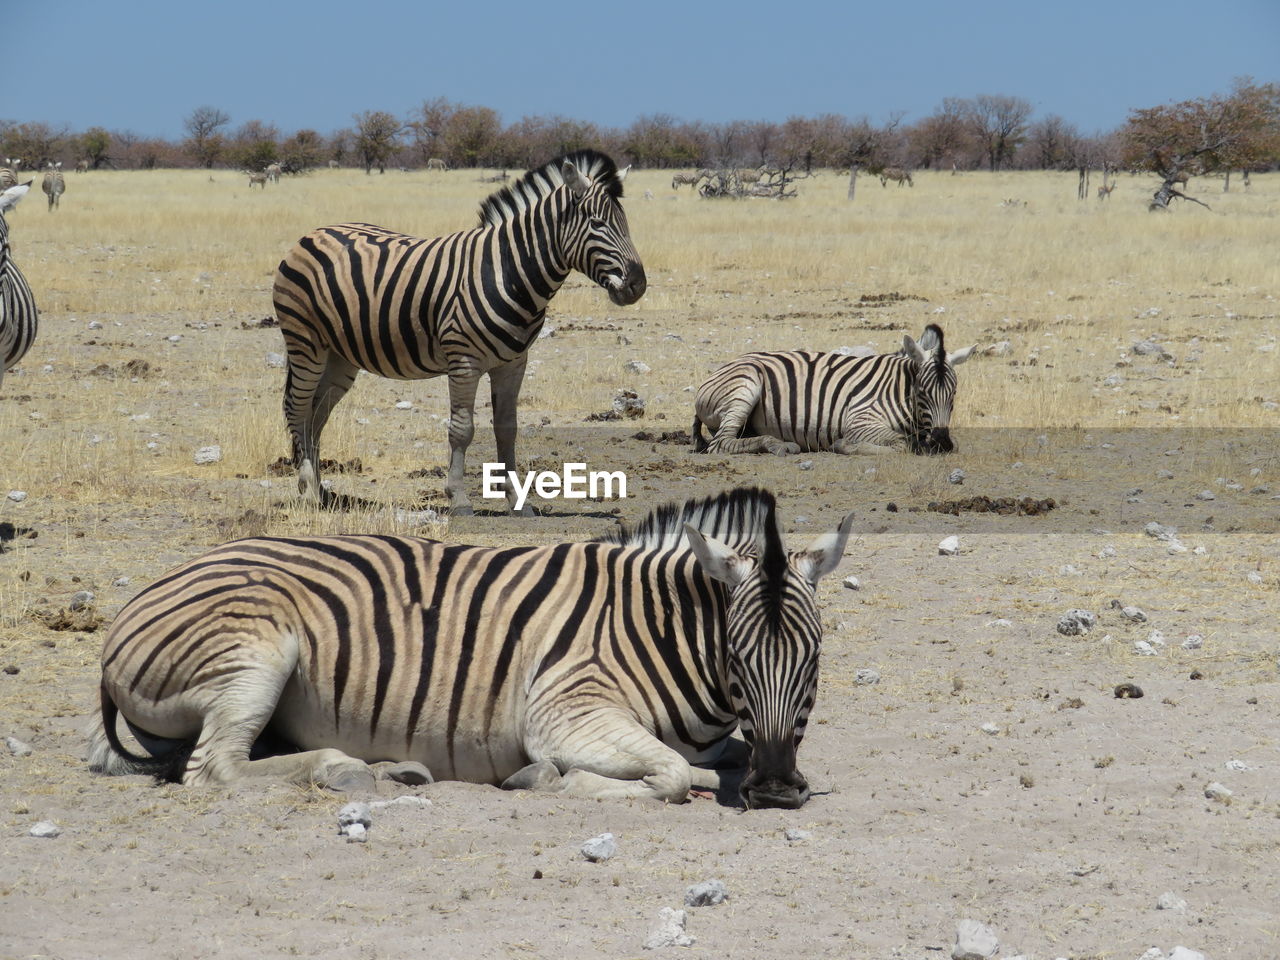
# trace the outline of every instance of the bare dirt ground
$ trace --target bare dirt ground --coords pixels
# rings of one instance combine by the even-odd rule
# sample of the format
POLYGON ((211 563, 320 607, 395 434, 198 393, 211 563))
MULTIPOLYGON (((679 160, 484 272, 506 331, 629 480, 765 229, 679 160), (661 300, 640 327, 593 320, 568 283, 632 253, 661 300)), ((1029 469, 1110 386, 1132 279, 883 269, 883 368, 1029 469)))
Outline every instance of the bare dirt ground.
MULTIPOLYGON (((324 454, 360 467, 329 475, 338 491, 368 500, 369 510, 322 515, 292 500, 293 480, 268 468, 285 449, 278 405, 283 373, 265 360, 283 345, 268 326, 270 263, 301 230, 279 228, 252 275, 201 275, 213 254, 178 250, 169 262, 137 239, 113 238, 67 197, 53 227, 36 207, 11 220, 21 260, 45 306, 40 341, 0 394, 0 491, 28 494, 0 505, 0 734, 26 742, 30 756, 0 749, 0 958, 401 957, 638 957, 662 907, 680 907, 689 884, 718 877, 730 890, 727 903, 687 910, 692 945, 660 951, 692 957, 932 958, 949 956, 957 920, 974 917, 997 930, 1003 957, 1130 958, 1183 943, 1216 959, 1280 956, 1280 750, 1277 618, 1280 554, 1274 351, 1279 276, 1221 286, 1232 267, 1214 260, 1239 223, 1222 217, 1181 243, 1211 263, 1170 290, 1165 273, 1132 269, 1045 293, 953 271, 872 273, 852 254, 845 279, 769 276, 745 253, 714 276, 692 274, 657 242, 661 226, 696 237, 697 200, 671 197, 653 175, 654 204, 627 201, 637 246, 650 262, 651 294, 624 312, 578 280, 552 306, 554 335, 536 344, 521 409, 520 456, 542 470, 572 459, 629 475, 628 499, 612 503, 547 502, 536 520, 489 515, 418 526, 396 510, 443 505, 445 384, 361 380, 325 435, 324 454), (229 538, 260 533, 392 530, 478 543, 540 543, 599 535, 661 503, 741 483, 762 483, 779 494, 791 546, 802 546, 852 508, 859 518, 843 567, 819 592, 827 632, 818 705, 799 758, 815 794, 801 811, 750 811, 703 798, 682 805, 581 801, 457 783, 379 789, 431 801, 376 810, 367 844, 339 837, 336 811, 352 797, 278 784, 202 790, 87 773, 82 731, 95 710, 102 619, 169 567, 229 538), (945 324, 950 346, 1011 340, 1011 353, 962 366, 956 454, 946 458, 705 457, 661 435, 689 429, 691 392, 714 364, 746 349, 871 343, 888 350, 932 319, 945 324), (980 496, 1054 498, 1054 509, 1030 515, 930 511, 929 504, 980 496), (585 424, 624 386, 647 400, 643 419, 585 424), (581 842, 606 830, 617 837, 618 855, 598 865, 580 857, 581 842), (1061 636, 1054 624, 1071 607, 1097 613, 1088 636, 1061 636), (96 594, 88 620, 57 622, 79 590, 96 594), (1158 334, 1175 359, 1131 354, 1133 341, 1158 334), (1180 550, 1143 532, 1152 520, 1178 528, 1180 550), (222 462, 196 467, 195 449, 221 444, 222 462), (1166 890, 1186 899, 1186 911, 1156 909, 1166 890), (48 232, 84 216, 76 242, 48 232), (27 835, 39 820, 58 824, 55 840, 27 835), (939 556, 938 541, 958 534, 960 555, 939 556), (1145 610, 1146 622, 1129 621, 1111 601, 1145 610), (1142 699, 1116 698, 1119 683, 1138 684, 1142 699), (1213 781, 1234 791, 1225 801, 1205 797, 1213 781), (625 374, 629 359, 644 359, 651 374, 625 374)), ((868 219, 914 229, 901 205, 929 189, 967 189, 926 175, 911 194, 863 186, 868 219)), ((1016 179, 981 189, 985 238, 1004 229, 991 199, 1042 188, 1016 179)), ((1257 229, 1275 241, 1276 181, 1254 178, 1269 213, 1257 229)), ((471 473, 493 452, 487 409, 480 409, 471 473)), ((1046 236, 1077 227, 1049 211, 1040 227, 1046 236)), ((337 217, 306 207, 303 229, 337 217)), ((800 198, 793 216, 818 217, 800 198)), ((743 248, 769 250, 765 234, 743 248)))

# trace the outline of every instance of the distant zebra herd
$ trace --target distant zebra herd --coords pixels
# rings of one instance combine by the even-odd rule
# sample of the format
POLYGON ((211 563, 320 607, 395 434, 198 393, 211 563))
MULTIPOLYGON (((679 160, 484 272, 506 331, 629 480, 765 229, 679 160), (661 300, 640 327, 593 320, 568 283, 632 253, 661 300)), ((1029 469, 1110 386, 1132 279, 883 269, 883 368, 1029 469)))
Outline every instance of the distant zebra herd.
MULTIPOLYGON (((477 547, 395 536, 263 537, 224 544, 164 574, 125 605, 108 631, 102 655, 99 719, 90 737, 89 768, 105 774, 146 773, 196 786, 264 775, 365 791, 379 778, 419 784, 438 777, 588 797, 684 801, 691 791, 735 786, 744 807, 799 808, 810 796, 796 758, 816 696, 822 629, 815 586, 841 563, 853 515, 800 551, 785 547, 774 495, 762 489, 741 489, 660 507, 636 525, 595 541, 531 547, 477 547)), ((332 507, 338 499, 321 484, 319 440, 330 415, 362 370, 396 380, 448 377, 450 458, 445 488, 453 516, 472 512, 464 477, 479 380, 489 374, 498 461, 514 469, 518 401, 530 347, 541 332, 549 303, 573 272, 582 274, 620 307, 636 303, 648 284, 621 202, 627 172, 602 153, 583 149, 540 166, 483 199, 476 226, 446 236, 418 238, 362 222, 320 227, 294 243, 277 267, 272 298, 287 353, 283 405, 301 497, 332 507)), ((947 453, 959 367, 976 348, 947 353, 942 329, 932 323, 896 352, 866 358, 805 351, 748 354, 721 366, 696 394, 693 445, 697 453, 947 453)), ((29 182, 0 193, 0 345, 7 370, 29 349, 37 324, 32 292, 10 257, 4 216, 30 188, 29 182)), ((250 174, 250 186, 267 184, 270 170, 250 174)))

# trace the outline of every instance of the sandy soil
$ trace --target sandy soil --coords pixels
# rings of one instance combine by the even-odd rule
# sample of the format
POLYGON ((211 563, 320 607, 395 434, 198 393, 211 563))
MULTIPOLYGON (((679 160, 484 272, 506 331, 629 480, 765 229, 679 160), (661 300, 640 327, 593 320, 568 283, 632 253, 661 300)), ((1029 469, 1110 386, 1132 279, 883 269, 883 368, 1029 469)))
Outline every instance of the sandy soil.
MULTIPOLYGON (((707 798, 676 806, 570 800, 457 783, 381 789, 432 801, 376 810, 367 844, 348 843, 337 833, 337 810, 351 797, 280 785, 201 790, 87 773, 82 730, 95 709, 100 629, 52 630, 32 617, 91 589, 103 618, 170 566, 224 540, 265 530, 299 532, 318 521, 290 499, 291 481, 267 470, 279 452, 279 370, 263 366, 280 335, 236 318, 200 330, 176 314, 91 315, 49 311, 38 350, 4 385, 9 452, 49 448, 40 471, 24 474, 25 502, 1 502, 0 732, 32 747, 28 757, 0 748, 0 958, 173 958, 286 956, 472 958, 638 956, 662 906, 680 907, 688 885, 717 877, 730 889, 727 903, 687 911, 693 946, 663 952, 692 957, 948 957, 957 920, 974 917, 997 930, 1005 957, 1136 958, 1151 946, 1188 945, 1216 959, 1280 956, 1280 812, 1276 619, 1279 564, 1276 437, 1266 432, 958 430, 959 453, 939 461, 696 456, 660 434, 688 428, 689 386, 721 356, 698 337, 742 323, 757 307, 727 306, 710 327, 644 304, 609 328, 560 314, 557 335, 539 344, 522 414, 522 452, 544 467, 572 459, 629 473, 632 495, 617 504, 548 504, 537 520, 482 515, 422 531, 468 542, 540 542, 594 536, 667 500, 758 481, 781 495, 790 543, 799 547, 853 509, 859 521, 843 567, 820 591, 827 634, 818 707, 799 758, 815 794, 801 811, 748 811, 707 798), (603 368, 651 401, 645 419, 587 425, 564 411, 549 371, 603 368), (928 503, 976 496, 1054 498, 1054 509, 1033 516, 930 512, 928 503), (1084 638, 1056 633, 1059 615, 1078 606, 1098 613, 1098 625, 1084 638), (619 853, 605 864, 585 862, 579 845, 605 830, 616 835, 619 853), (1178 527, 1185 553, 1142 533, 1151 520, 1178 527), (190 453, 212 441, 225 445, 224 463, 199 469, 190 453), (620 364, 640 355, 655 368, 651 378, 624 376, 620 364), (951 532, 962 538, 959 556, 939 556, 936 543, 951 532), (1166 890, 1187 900, 1185 912, 1156 909, 1166 890), (1148 622, 1128 622, 1111 601, 1142 607, 1148 622), (135 382, 122 369, 134 357, 155 369, 135 382), (1134 652, 1157 629, 1165 639, 1153 657, 1134 652), (1142 699, 1117 699, 1112 690, 1125 681, 1142 687, 1142 699), (62 828, 56 840, 27 836, 43 820, 62 828), (1227 803, 1204 796, 1214 780, 1235 792, 1227 803), (864 667, 880 672, 879 684, 854 682, 864 667), (787 827, 812 833, 789 842, 787 827)), ((363 458, 363 472, 333 475, 337 490, 380 504, 441 503, 442 479, 410 473, 443 464, 443 384, 397 385, 365 378, 349 400, 326 456, 363 458)), ((1139 359, 1131 401, 1159 402, 1178 373, 1139 359)), ((933 305, 906 301, 876 319, 917 333, 933 305)), ((961 369, 963 379, 1019 376, 1004 359, 982 358, 961 369)), ((1115 370, 1113 354, 1079 360, 1081 376, 1100 379, 1115 370)), ((819 347, 866 338, 814 323, 819 347)), ((484 409, 473 468, 493 449, 484 409)), ((613 387, 592 387, 593 409, 607 409, 613 387)), ((1229 362, 1208 346, 1202 363, 1229 362)))

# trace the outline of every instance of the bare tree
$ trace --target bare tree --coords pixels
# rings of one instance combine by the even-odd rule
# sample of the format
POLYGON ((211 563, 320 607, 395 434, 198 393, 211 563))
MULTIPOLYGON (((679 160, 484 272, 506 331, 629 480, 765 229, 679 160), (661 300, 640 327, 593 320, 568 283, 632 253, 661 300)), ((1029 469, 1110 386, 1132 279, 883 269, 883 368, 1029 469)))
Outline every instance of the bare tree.
POLYGON ((1030 163, 1040 170, 1056 170, 1069 168, 1076 152, 1075 145, 1081 139, 1077 128, 1056 114, 1050 114, 1032 125, 1028 132, 1026 145, 1030 163))
POLYGON ((185 145, 188 152, 206 169, 211 168, 219 158, 224 145, 224 139, 220 132, 230 121, 230 116, 219 109, 209 106, 197 107, 185 120, 184 124, 188 137, 185 145))
POLYGON ((968 111, 968 101, 957 98, 946 98, 933 114, 916 124, 907 134, 908 145, 914 163, 926 168, 951 166, 954 170, 973 150, 973 141, 966 119, 968 111))
POLYGON ((983 94, 969 103, 966 118, 971 132, 983 149, 991 170, 1000 169, 1014 154, 1025 138, 1028 120, 1033 108, 1029 102, 1019 97, 983 94))
POLYGON ((365 111, 352 117, 356 121, 355 138, 355 151, 360 157, 367 175, 371 173, 373 166, 378 166, 380 174, 384 174, 388 159, 399 146, 398 138, 403 125, 394 115, 384 111, 365 111))
POLYGON ((1161 180, 1148 209, 1166 212, 1174 197, 1209 206, 1177 189, 1188 177, 1273 161, 1280 155, 1280 87, 1276 84, 1257 85, 1249 78, 1237 80, 1232 93, 1132 111, 1122 133, 1126 162, 1137 169, 1153 171, 1161 180))

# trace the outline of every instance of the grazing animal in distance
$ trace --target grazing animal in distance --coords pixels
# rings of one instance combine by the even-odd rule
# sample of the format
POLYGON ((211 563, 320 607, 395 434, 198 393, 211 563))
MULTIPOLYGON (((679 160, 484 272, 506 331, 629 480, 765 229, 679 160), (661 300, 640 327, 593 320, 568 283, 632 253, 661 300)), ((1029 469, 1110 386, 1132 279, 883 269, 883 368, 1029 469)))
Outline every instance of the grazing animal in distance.
POLYGON ((9 227, 5 215, 30 191, 32 180, 22 184, 13 185, 0 192, 0 384, 2 384, 5 372, 19 363, 30 348, 37 333, 38 315, 33 294, 26 279, 13 259, 9 239, 9 227))
POLYGON ((91 735, 89 767, 106 774, 149 773, 196 786, 267 775, 343 789, 368 789, 378 776, 422 782, 433 777, 556 791, 570 796, 684 801, 693 786, 716 789, 728 784, 709 766, 727 755, 739 730, 750 753, 738 794, 747 807, 799 808, 810 792, 795 760, 816 695, 822 629, 814 588, 841 561, 853 515, 800 552, 786 552, 772 494, 753 488, 661 507, 636 526, 592 542, 530 547, 479 547, 392 536, 258 538, 227 543, 167 573, 128 602, 108 630, 102 653, 101 720, 91 735), (252 759, 249 751, 264 732, 304 752, 252 759), (121 714, 147 754, 134 754, 120 742, 117 719, 121 714))
POLYGON ((1113 181, 1108 185, 1105 184, 1097 188, 1097 199, 1102 200, 1109 199, 1109 197, 1114 190, 1117 184, 1117 181, 1113 181))
POLYGON ((257 183, 264 191, 268 178, 268 174, 264 171, 252 171, 248 173, 248 186, 250 189, 257 183))
POLYGON ((969 359, 977 345, 947 354, 941 328, 930 323, 918 342, 906 335, 901 352, 865 357, 803 351, 752 353, 736 359, 719 368, 697 391, 692 435, 695 452, 795 454, 804 451, 832 451, 843 454, 906 451, 919 454, 949 453, 955 448, 949 430, 957 383, 954 368, 969 359), (714 433, 709 442, 702 434, 703 423, 714 433))
MULTIPOLYGON (((604 154, 584 149, 530 171, 512 186, 500 188, 481 203, 479 226, 444 237, 421 239, 368 224, 350 223, 320 228, 300 240, 278 265, 273 300, 288 354, 284 404, 301 494, 313 500, 323 500, 319 477, 319 438, 333 408, 351 387, 359 370, 404 381, 448 375, 450 403, 448 434, 451 451, 447 489, 454 514, 472 513, 464 478, 465 453, 473 438, 475 396, 480 376, 489 373, 498 460, 514 469, 517 402, 529 349, 541 330, 548 303, 574 270, 606 290, 614 305, 631 305, 643 295, 648 284, 620 202, 625 174, 604 154)), ((508 486, 512 506, 517 494, 508 486)))
POLYGON ((889 167, 882 170, 879 175, 879 178, 883 187, 887 185, 887 181, 892 180, 896 181, 900 188, 904 183, 912 187, 914 186, 913 180, 910 172, 900 168, 893 167, 889 167))
POLYGON ((90 163, 87 159, 83 159, 78 161, 75 168, 77 173, 89 172, 90 167, 90 163))
POLYGON ((267 180, 273 183, 278 183, 282 172, 282 166, 278 163, 273 163, 266 166, 264 172, 267 180))
POLYGON ((440 158, 431 158, 426 161, 425 170, 447 171, 449 169, 446 161, 440 158))
POLYGON ((65 180, 61 170, 62 164, 60 160, 57 164, 50 162, 45 170, 42 182, 42 190, 48 199, 48 209, 50 213, 60 205, 60 199, 65 190, 65 180))

